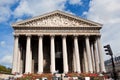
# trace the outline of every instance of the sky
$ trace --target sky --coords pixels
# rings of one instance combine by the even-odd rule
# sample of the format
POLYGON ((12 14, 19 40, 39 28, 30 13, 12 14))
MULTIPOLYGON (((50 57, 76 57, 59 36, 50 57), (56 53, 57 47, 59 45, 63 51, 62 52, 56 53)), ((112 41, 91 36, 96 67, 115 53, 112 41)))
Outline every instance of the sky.
MULTIPOLYGON (((114 54, 114 56, 119 56, 120 54, 120 0, 0 0, 0 64, 1 64, 7 67, 11 67, 12 65, 13 50, 14 40, 13 34, 14 30, 13 29, 11 26, 12 23, 30 18, 41 15, 42 14, 50 12, 55 10, 59 10, 64 11, 77 16, 103 24, 103 26, 101 30, 101 36, 102 34, 101 40, 102 46, 109 44, 110 44, 114 54)), ((103 50, 104 60, 106 60, 110 58, 111 57, 107 55, 106 56, 103 48, 103 50)))

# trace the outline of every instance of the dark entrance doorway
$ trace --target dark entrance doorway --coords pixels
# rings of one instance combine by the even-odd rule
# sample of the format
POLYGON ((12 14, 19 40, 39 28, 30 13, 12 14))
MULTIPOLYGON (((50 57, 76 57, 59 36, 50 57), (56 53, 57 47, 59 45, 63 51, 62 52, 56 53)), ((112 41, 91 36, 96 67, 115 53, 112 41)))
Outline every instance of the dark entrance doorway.
POLYGON ((63 58, 56 58, 56 71, 57 69, 59 73, 63 73, 63 58))
POLYGON ((63 55, 62 50, 62 40, 61 36, 56 36, 55 39, 55 63, 56 71, 57 69, 59 73, 63 73, 63 57, 62 53, 63 55))

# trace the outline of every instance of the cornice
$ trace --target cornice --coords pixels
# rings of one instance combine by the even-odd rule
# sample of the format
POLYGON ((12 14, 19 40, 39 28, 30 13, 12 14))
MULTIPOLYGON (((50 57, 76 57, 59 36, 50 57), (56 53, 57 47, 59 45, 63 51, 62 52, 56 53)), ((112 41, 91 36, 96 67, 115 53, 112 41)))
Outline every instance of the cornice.
POLYGON ((17 27, 19 25, 26 23, 30 23, 34 21, 39 20, 43 18, 44 18, 55 15, 61 15, 65 17, 69 18, 80 21, 84 22, 98 26, 102 26, 102 24, 95 22, 94 22, 90 20, 84 19, 77 16, 66 13, 58 10, 56 11, 55 11, 41 15, 40 16, 34 17, 30 19, 25 20, 12 24, 13 27, 17 27))

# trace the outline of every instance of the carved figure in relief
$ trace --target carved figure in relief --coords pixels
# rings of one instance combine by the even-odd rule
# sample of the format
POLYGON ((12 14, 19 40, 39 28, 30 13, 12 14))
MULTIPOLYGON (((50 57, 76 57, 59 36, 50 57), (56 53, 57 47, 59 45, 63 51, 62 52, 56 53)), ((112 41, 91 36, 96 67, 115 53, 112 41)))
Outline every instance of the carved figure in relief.
POLYGON ((77 26, 89 26, 89 25, 81 22, 74 19, 75 20, 71 19, 66 18, 68 17, 58 16, 48 16, 50 17, 46 17, 46 18, 35 21, 33 21, 29 23, 28 23, 24 25, 30 26, 34 26, 32 25, 39 26, 72 26, 70 27, 77 26))

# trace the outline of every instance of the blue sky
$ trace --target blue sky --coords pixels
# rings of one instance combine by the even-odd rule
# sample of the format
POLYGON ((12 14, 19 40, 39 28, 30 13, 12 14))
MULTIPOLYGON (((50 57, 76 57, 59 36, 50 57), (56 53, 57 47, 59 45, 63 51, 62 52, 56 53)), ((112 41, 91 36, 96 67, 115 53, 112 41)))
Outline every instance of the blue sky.
MULTIPOLYGON (((13 47, 14 41, 13 34, 13 30, 11 26, 12 23, 15 22, 23 20, 49 12, 56 10, 59 10, 67 12, 78 16, 84 18, 86 18, 93 21, 98 22, 103 24, 103 27, 101 31, 102 37, 102 45, 110 44, 113 50, 115 56, 116 56, 120 55, 120 25, 120 4, 119 6, 120 0, 0 0, 0 64, 7 66, 7 67, 11 67, 12 65, 13 47)), ((105 60, 111 58, 108 56, 106 56, 104 51, 103 50, 105 60)))

